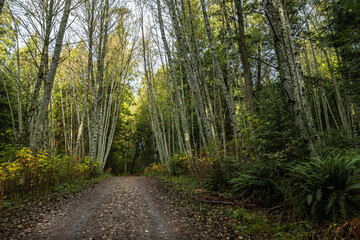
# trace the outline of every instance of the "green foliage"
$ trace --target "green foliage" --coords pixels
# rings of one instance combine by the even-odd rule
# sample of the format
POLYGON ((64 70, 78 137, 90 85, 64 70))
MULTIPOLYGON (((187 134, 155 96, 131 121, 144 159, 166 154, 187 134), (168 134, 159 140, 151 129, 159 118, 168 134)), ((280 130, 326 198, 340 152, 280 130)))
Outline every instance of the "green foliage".
POLYGON ((335 150, 342 151, 348 150, 355 149, 360 142, 360 140, 359 136, 350 136, 346 134, 339 130, 333 129, 332 129, 325 132, 324 132, 320 135, 320 139, 322 140, 321 152, 320 152, 322 156, 325 156, 329 154, 335 150))
POLYGON ((250 197, 254 201, 259 202, 262 204, 269 205, 281 201, 284 197, 281 186, 283 185, 283 178, 285 166, 284 163, 279 163, 276 161, 268 161, 256 160, 249 163, 243 163, 239 168, 235 175, 230 181, 234 191, 238 192, 244 197, 250 197))
POLYGON ((255 236, 267 239, 308 239, 312 234, 310 225, 306 222, 302 222, 288 223, 279 222, 278 219, 269 216, 261 212, 254 211, 250 211, 240 207, 241 208, 230 209, 227 213, 231 218, 235 219, 236 224, 236 228, 245 233, 252 236, 255 236))
POLYGON ((20 195, 29 192, 37 191, 37 192, 51 188, 59 184, 81 178, 88 178, 97 172, 92 173, 98 167, 97 163, 92 166, 90 158, 80 159, 75 159, 71 156, 55 157, 47 156, 47 153, 39 153, 34 156, 28 147, 16 152, 16 159, 12 162, 3 162, 0 166, 0 203, 5 197, 20 195))
POLYGON ((287 148, 294 147, 292 153, 287 152, 289 158, 295 158, 302 154, 298 147, 299 143, 296 142, 298 135, 293 119, 285 104, 283 94, 283 89, 279 83, 275 83, 264 87, 261 90, 257 91, 257 98, 256 102, 257 114, 249 119, 250 125, 245 133, 244 133, 247 138, 247 151, 255 154, 262 158, 267 158, 266 154, 276 153, 284 150, 287 148))
POLYGON ((337 221, 341 218, 356 217, 360 217, 360 185, 359 181, 360 175, 360 156, 358 152, 351 152, 346 154, 331 154, 327 157, 297 165, 290 168, 293 179, 298 182, 294 190, 294 206, 297 207, 311 218, 315 222, 321 222, 327 220, 337 221))
POLYGON ((285 177, 288 166, 304 159, 306 155, 304 151, 303 143, 298 140, 293 121, 289 113, 286 109, 282 95, 282 90, 279 84, 273 84, 264 87, 257 92, 258 96, 256 103, 258 111, 256 115, 248 118, 249 124, 248 128, 244 131, 245 140, 241 155, 242 161, 233 161, 234 168, 237 168, 230 181, 234 190, 245 197, 249 197, 256 201, 266 205, 273 204, 284 199, 287 186, 285 177))
POLYGON ((144 173, 145 175, 150 176, 160 176, 165 174, 166 173, 166 169, 160 164, 162 163, 154 163, 152 164, 146 168, 145 167, 144 173))
POLYGON ((6 3, 0 19, 0 63, 4 64, 3 63, 7 61, 7 60, 11 54, 16 43, 16 32, 14 24, 14 20, 12 16, 8 13, 9 9, 6 3))
POLYGON ((8 162, 12 162, 15 161, 16 157, 16 152, 22 149, 20 148, 22 147, 18 147, 11 144, 4 143, 0 141, 0 164, 8 162))
POLYGON ((205 189, 219 191, 226 191, 230 186, 229 182, 232 177, 233 177, 234 173, 238 168, 234 166, 234 162, 236 161, 233 156, 220 156, 222 157, 218 160, 212 162, 211 168, 205 175, 205 177, 203 183, 205 189))
POLYGON ((169 164, 168 162, 170 168, 171 174, 174 176, 184 175, 188 173, 189 167, 189 157, 186 155, 182 156, 178 154, 174 154, 169 160, 169 164))
POLYGON ((263 237, 265 237, 267 232, 271 232, 271 226, 267 223, 269 223, 269 219, 268 219, 263 215, 257 214, 254 212, 248 211, 243 208, 238 208, 228 212, 228 215, 235 219, 239 221, 238 227, 242 232, 246 232, 248 234, 256 235, 260 233, 264 233, 263 237))
MULTIPOLYGON (((3 84, 8 81, 7 76, 2 72, 0 72, 0 110, 1 108, 0 115, 0 142, 1 144, 5 144, 13 141, 13 136, 14 136, 12 120, 11 111, 7 97, 9 97, 10 102, 15 101, 15 94, 14 92, 11 84, 5 84, 7 85, 3 84)), ((8 147, 6 146, 0 146, 0 148, 6 149, 8 147)), ((16 112, 14 108, 12 110, 14 115, 16 112)), ((17 123, 16 121, 15 124, 17 123)))
POLYGON ((324 42, 336 48, 341 58, 341 62, 339 65, 337 70, 341 73, 343 79, 343 83, 347 93, 353 102, 359 102, 360 100, 359 94, 360 90, 359 78, 360 74, 360 66, 359 68, 360 54, 359 44, 360 38, 360 33, 358 29, 360 28, 360 2, 357 0, 341 0, 337 1, 331 1, 326 4, 326 8, 330 14, 328 24, 326 28, 327 35, 323 39, 324 42))

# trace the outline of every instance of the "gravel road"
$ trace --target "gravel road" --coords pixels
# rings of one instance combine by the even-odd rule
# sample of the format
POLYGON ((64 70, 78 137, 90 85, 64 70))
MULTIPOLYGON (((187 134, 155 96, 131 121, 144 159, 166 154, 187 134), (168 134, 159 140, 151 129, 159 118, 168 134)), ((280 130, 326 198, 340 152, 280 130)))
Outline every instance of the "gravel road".
POLYGON ((151 178, 145 177, 131 176, 129 177, 117 177, 105 180, 98 184, 90 190, 84 192, 68 202, 63 202, 61 206, 56 210, 47 212, 34 227, 26 229, 19 235, 19 239, 190 239, 197 238, 191 230, 190 220, 170 202, 166 201, 165 196, 159 192, 151 178))

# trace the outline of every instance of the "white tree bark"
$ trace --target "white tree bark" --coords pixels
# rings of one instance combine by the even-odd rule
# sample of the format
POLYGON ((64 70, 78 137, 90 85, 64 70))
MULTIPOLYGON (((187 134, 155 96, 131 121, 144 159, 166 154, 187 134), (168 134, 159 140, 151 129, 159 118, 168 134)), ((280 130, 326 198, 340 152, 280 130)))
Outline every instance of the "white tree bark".
POLYGON ((232 98, 228 91, 228 87, 226 85, 221 67, 220 66, 218 58, 216 52, 214 43, 211 29, 204 0, 201 0, 201 3, 204 20, 205 25, 209 42, 210 44, 213 59, 222 89, 224 96, 229 112, 230 116, 236 135, 237 139, 241 139, 241 134, 240 130, 236 116, 235 106, 232 98))
POLYGON ((48 75, 47 74, 46 80, 44 84, 44 92, 42 96, 39 112, 35 122, 34 131, 32 137, 30 141, 30 146, 33 152, 38 152, 40 148, 42 131, 42 124, 47 117, 48 110, 48 106, 50 101, 55 77, 60 57, 62 46, 64 36, 71 8, 71 0, 65 0, 65 4, 64 11, 60 24, 59 30, 57 36, 54 52, 48 75))
POLYGON ((280 79, 281 79, 288 105, 291 107, 294 115, 296 124, 299 129, 300 134, 304 142, 306 142, 309 150, 312 157, 317 157, 317 151, 315 146, 318 145, 319 137, 314 127, 310 107, 307 99, 301 67, 298 58, 298 52, 295 46, 292 33, 283 4, 281 0, 264 0, 264 6, 266 15, 273 38, 274 42, 277 59, 279 66, 280 79))

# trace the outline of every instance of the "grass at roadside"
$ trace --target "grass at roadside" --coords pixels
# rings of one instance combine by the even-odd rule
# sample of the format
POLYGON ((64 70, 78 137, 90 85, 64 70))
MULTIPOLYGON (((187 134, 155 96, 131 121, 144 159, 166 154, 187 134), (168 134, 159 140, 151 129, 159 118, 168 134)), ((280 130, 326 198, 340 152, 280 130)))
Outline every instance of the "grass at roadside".
POLYGON ((111 177, 111 176, 106 174, 102 174, 92 178, 85 177, 66 182, 56 185, 52 188, 46 190, 38 191, 27 192, 22 194, 21 193, 15 194, 5 199, 0 207, 0 217, 5 214, 10 212, 14 210, 19 211, 26 209, 30 206, 33 206, 37 204, 43 205, 49 201, 53 201, 74 193, 79 192, 98 183, 103 179, 111 177))
POLYGON ((196 180, 188 176, 170 176, 163 175, 155 177, 162 181, 170 190, 168 191, 174 191, 175 195, 180 196, 182 200, 177 203, 180 205, 185 206, 191 210, 197 220, 208 226, 209 230, 213 228, 225 239, 321 239, 336 239, 334 231, 337 226, 333 225, 321 227, 314 227, 309 221, 298 221, 293 215, 291 209, 281 209, 273 211, 269 211, 269 209, 261 209, 254 205, 245 202, 230 193, 221 193, 206 191, 202 187, 196 180))

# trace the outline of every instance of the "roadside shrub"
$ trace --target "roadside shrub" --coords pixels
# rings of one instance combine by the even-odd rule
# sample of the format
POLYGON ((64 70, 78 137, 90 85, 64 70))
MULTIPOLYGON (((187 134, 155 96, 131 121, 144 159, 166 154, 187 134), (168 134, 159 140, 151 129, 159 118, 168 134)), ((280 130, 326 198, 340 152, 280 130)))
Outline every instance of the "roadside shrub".
POLYGON ((0 193, 1 197, 0 201, 9 196, 36 190, 43 190, 54 186, 57 184, 72 180, 78 178, 90 176, 92 170, 98 167, 97 162, 92 166, 90 158, 80 159, 75 159, 71 156, 53 157, 48 156, 47 153, 39 153, 34 156, 29 148, 24 148, 17 152, 15 160, 11 162, 5 162, 0 164, 0 193))
POLYGON ((326 220, 337 221, 341 218, 347 219, 349 217, 360 217, 360 185, 359 181, 360 177, 360 157, 358 152, 343 154, 330 154, 329 156, 311 162, 307 162, 290 168, 291 174, 294 180, 299 183, 295 190, 294 198, 294 206, 299 206, 300 210, 311 218, 314 223, 318 223, 326 220))
POLYGON ((291 115, 286 107, 282 94, 283 88, 278 84, 272 84, 257 91, 258 97, 255 103, 258 110, 255 114, 248 116, 246 120, 249 124, 242 130, 243 140, 241 144, 241 150, 238 155, 241 160, 233 161, 234 168, 237 169, 229 181, 233 189, 245 198, 249 198, 263 205, 271 205, 284 200, 289 190, 289 182, 287 176, 289 166, 293 165, 307 158, 307 153, 304 146, 304 142, 300 139, 291 115))
POLYGON ((22 149, 18 147, 11 144, 0 143, 0 164, 3 163, 7 162, 11 162, 15 160, 16 156, 15 156, 18 151, 22 149))
POLYGON ((339 130, 335 129, 331 129, 320 133, 321 143, 322 143, 320 149, 321 150, 320 154, 323 155, 328 155, 332 153, 335 149, 338 151, 342 151, 346 150, 355 149, 359 147, 360 141, 360 137, 358 136, 350 136, 339 130))
POLYGON ((284 196, 282 187, 283 177, 285 173, 285 164, 282 164, 282 162, 272 161, 265 161, 257 159, 253 161, 248 163, 242 163, 239 168, 234 177, 229 181, 234 191, 239 193, 246 198, 250 198, 254 201, 258 202, 264 205, 269 205, 283 200, 284 196))
POLYGON ((165 167, 160 163, 154 163, 150 166, 146 168, 145 167, 144 173, 145 175, 150 176, 156 176, 163 175, 166 171, 165 167))
POLYGON ((184 175, 188 173, 189 169, 189 157, 186 155, 182 155, 176 154, 170 158, 169 162, 169 166, 171 173, 171 175, 175 176, 184 175))
POLYGON ((220 191, 225 190, 230 187, 230 183, 229 182, 238 168, 234 166, 233 162, 237 161, 235 157, 233 156, 223 156, 225 157, 221 157, 220 161, 213 161, 211 164, 211 169, 204 175, 205 177, 204 182, 203 184, 206 189, 211 190, 220 191))

